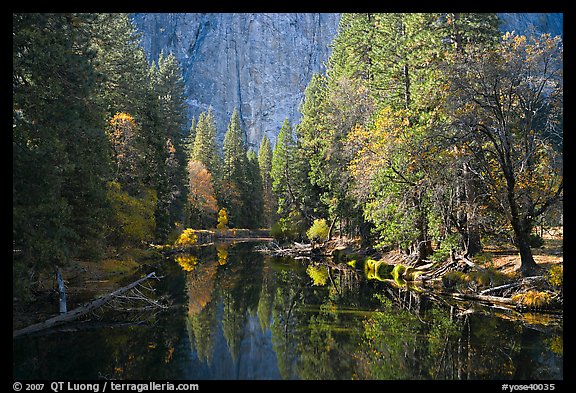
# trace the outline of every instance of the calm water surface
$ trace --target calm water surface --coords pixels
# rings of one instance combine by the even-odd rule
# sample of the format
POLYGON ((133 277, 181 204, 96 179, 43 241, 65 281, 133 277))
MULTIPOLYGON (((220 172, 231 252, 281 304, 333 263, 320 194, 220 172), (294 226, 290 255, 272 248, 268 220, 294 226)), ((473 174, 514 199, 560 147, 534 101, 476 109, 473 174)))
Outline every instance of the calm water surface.
POLYGON ((505 315, 485 312, 465 313, 441 300, 431 300, 417 292, 395 287, 377 280, 368 280, 361 271, 339 271, 297 260, 267 257, 253 251, 254 242, 202 247, 162 262, 152 268, 164 278, 155 284, 157 293, 169 295, 174 304, 172 308, 146 320, 144 324, 126 323, 114 327, 97 325, 71 332, 59 332, 13 340, 13 379, 127 379, 132 380, 185 379, 196 380, 219 379, 437 379, 514 379, 518 380, 563 379, 563 323, 551 317, 529 316, 522 323, 509 320, 505 315))

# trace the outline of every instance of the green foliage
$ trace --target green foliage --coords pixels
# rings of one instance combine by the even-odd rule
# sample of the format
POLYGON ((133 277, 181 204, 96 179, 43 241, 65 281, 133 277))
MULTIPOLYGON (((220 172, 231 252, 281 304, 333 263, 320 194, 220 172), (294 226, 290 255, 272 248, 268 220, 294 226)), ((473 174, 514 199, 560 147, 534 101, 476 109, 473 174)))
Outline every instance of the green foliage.
POLYGON ((155 211, 157 203, 157 195, 155 190, 151 189, 145 189, 142 196, 138 197, 132 196, 122 189, 121 185, 117 182, 110 182, 108 186, 108 199, 114 215, 112 226, 115 242, 118 245, 137 246, 144 242, 149 242, 154 239, 155 227, 155 211))
POLYGON ((306 272, 313 282, 313 285, 318 286, 324 286, 328 279, 328 271, 326 266, 322 265, 317 266, 309 265, 306 270, 306 272))
POLYGON ((103 108, 97 98, 100 85, 91 44, 94 15, 86 14, 15 13, 12 20, 13 56, 13 115, 12 134, 13 246, 18 252, 13 262, 17 270, 28 270, 30 279, 42 269, 53 269, 54 264, 64 264, 73 256, 98 256, 105 245, 107 233, 106 225, 110 212, 106 199, 106 182, 110 175, 110 162, 104 128, 103 108))
POLYGON ((308 181, 306 173, 305 161, 301 160, 300 151, 296 142, 290 122, 286 119, 281 128, 273 152, 271 168, 272 190, 277 202, 277 210, 279 227, 274 231, 282 233, 282 237, 286 239, 290 238, 294 239, 302 237, 309 226, 306 209, 309 196, 307 186, 308 181))
POLYGON ((262 197, 262 184, 259 167, 255 153, 247 150, 245 134, 242 130, 239 111, 235 108, 230 120, 223 144, 224 157, 221 188, 219 193, 222 204, 227 210, 229 215, 228 219, 231 227, 244 228, 257 228, 261 225, 263 204, 262 197))
POLYGON ((306 231, 306 235, 311 241, 322 242, 327 240, 329 232, 329 227, 327 224, 325 219, 316 219, 310 228, 306 231))
POLYGON ((276 206, 272 189, 272 179, 271 175, 272 163, 272 149, 269 138, 264 134, 259 148, 257 161, 262 185, 262 204, 263 223, 266 227, 270 227, 275 221, 276 206))
POLYGON ((277 240, 284 242, 290 241, 301 240, 302 236, 306 229, 305 225, 306 225, 305 221, 298 211, 293 212, 289 213, 287 217, 280 217, 278 221, 272 226, 271 231, 271 235, 277 240))
POLYGON ((548 281, 555 287, 562 287, 563 285, 563 264, 555 264, 549 269, 547 273, 548 281))
POLYGON ((211 106, 207 112, 200 113, 197 124, 195 126, 195 137, 192 148, 190 153, 189 160, 201 161, 216 180, 220 178, 222 165, 220 156, 218 151, 216 138, 217 134, 215 119, 211 106))
POLYGON ((442 242, 440 246, 429 258, 434 262, 438 263, 447 260, 451 252, 456 250, 460 247, 461 236, 457 234, 451 234, 445 238, 442 242))

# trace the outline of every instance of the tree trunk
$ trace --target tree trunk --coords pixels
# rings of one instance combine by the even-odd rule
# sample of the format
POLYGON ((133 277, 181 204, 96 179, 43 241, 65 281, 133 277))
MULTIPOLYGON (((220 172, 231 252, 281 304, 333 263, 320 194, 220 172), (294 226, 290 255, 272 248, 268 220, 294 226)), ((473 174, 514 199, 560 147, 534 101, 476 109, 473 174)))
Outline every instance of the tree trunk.
POLYGON ((524 277, 537 275, 541 273, 541 269, 536 263, 533 257, 529 242, 529 234, 522 230, 518 231, 515 229, 516 225, 513 225, 514 230, 515 234, 515 238, 520 255, 521 261, 520 271, 524 277))
POLYGON ((57 279, 59 295, 59 310, 60 314, 64 314, 67 313, 67 301, 66 294, 65 285, 60 268, 57 268, 57 279))

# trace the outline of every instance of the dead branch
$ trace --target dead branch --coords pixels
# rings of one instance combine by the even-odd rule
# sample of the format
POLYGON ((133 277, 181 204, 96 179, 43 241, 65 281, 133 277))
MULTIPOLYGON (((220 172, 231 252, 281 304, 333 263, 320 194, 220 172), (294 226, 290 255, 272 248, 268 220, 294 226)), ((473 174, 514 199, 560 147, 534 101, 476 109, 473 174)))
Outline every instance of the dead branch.
POLYGON ((154 271, 146 276, 105 296, 102 296, 83 306, 78 307, 66 313, 61 314, 39 323, 37 323, 21 329, 13 331, 13 338, 37 332, 42 330, 51 328, 77 319, 89 313, 113 300, 147 280, 151 278, 158 278, 154 271))

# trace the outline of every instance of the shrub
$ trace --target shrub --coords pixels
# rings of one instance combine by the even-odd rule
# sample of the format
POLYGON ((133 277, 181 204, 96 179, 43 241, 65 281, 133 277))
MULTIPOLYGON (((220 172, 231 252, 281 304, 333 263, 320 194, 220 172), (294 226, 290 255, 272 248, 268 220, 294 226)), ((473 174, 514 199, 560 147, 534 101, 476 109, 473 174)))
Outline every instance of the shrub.
POLYGON ((442 284, 445 288, 450 289, 457 288, 467 284, 470 278, 464 273, 460 271, 449 271, 442 276, 442 284))
POLYGON ((297 214, 291 214, 287 217, 283 217, 279 219, 276 223, 272 225, 270 233, 277 240, 281 242, 286 242, 301 239, 301 234, 304 233, 305 227, 303 229, 302 221, 297 214))
POLYGON ((318 286, 322 286, 326 284, 328 277, 328 272, 327 267, 322 265, 318 266, 309 265, 306 270, 308 275, 313 281, 313 285, 318 286))
POLYGON ((228 222, 228 219, 227 210, 223 208, 219 210, 218 215, 217 229, 221 230, 222 231, 228 228, 227 226, 228 222))
POLYGON ((524 293, 516 294, 512 296, 512 300, 519 303, 525 307, 538 309, 545 308, 551 305, 553 301, 552 293, 536 291, 532 290, 524 293))
POLYGON ((531 248, 538 248, 543 246, 544 244, 544 240, 542 237, 537 234, 530 234, 529 238, 528 240, 531 248))
POLYGON ((491 267, 485 270, 473 271, 468 274, 470 280, 481 286, 497 286, 502 285, 509 281, 509 278, 506 274, 499 271, 495 268, 491 267))
POLYGON ((178 238, 174 244, 177 247, 185 247, 193 245, 197 243, 198 239, 198 238, 194 230, 190 228, 186 228, 181 234, 178 238))
POLYGON ((548 271, 548 280, 552 286, 557 287, 562 287, 563 283, 563 264, 554 264, 548 271))
POLYGON ((327 224, 325 219, 315 219, 311 227, 306 231, 307 237, 312 241, 320 242, 325 241, 328 237, 329 232, 329 228, 327 224))

